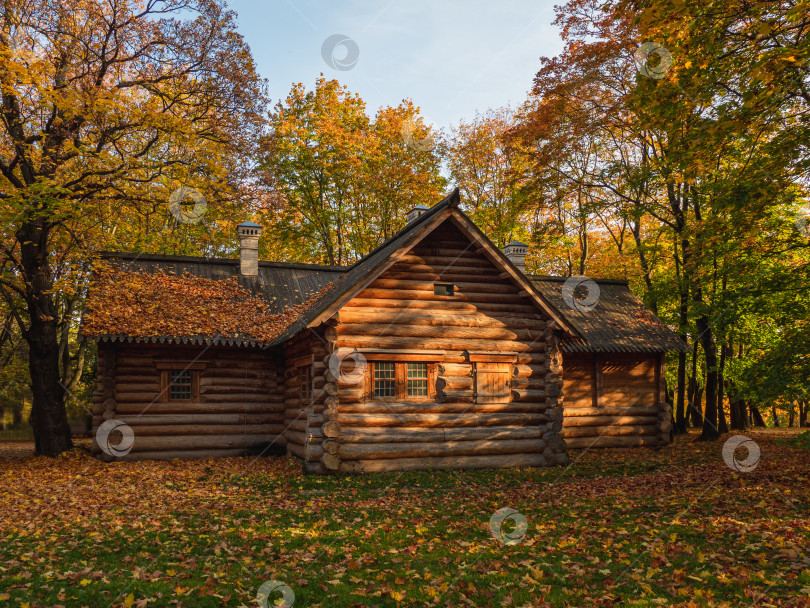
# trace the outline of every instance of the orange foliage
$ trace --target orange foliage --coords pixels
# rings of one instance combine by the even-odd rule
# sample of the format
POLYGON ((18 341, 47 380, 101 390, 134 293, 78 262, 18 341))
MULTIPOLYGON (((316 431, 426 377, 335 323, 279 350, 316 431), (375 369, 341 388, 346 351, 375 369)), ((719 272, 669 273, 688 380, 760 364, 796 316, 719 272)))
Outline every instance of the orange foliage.
POLYGON ((88 312, 84 318, 83 332, 86 336, 121 335, 136 338, 170 337, 175 338, 225 338, 268 343, 277 337, 332 285, 326 286, 303 303, 290 307, 279 313, 271 313, 270 308, 263 298, 239 286, 237 277, 220 280, 207 279, 186 273, 180 276, 158 272, 152 273, 139 272, 103 267, 96 273, 88 299, 88 312))

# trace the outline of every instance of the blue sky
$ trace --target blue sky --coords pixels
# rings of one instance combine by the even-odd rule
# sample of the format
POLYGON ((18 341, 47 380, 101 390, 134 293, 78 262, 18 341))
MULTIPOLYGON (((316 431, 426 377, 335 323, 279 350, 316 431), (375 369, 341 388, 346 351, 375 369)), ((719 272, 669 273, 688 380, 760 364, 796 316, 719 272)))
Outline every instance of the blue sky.
MULTIPOLYGON (((320 73, 339 80, 364 99, 372 115, 380 105, 396 105, 404 98, 411 98, 428 121, 442 128, 491 107, 520 104, 530 87, 541 56, 553 56, 563 48, 558 31, 552 24, 554 2, 523 0, 480 1, 476 0, 354 0, 338 1, 316 0, 231 0, 229 4, 239 14, 239 29, 250 45, 261 75, 268 79, 270 94, 274 101, 286 97, 292 82, 302 82, 310 89, 320 73), (355 65, 346 71, 330 67, 321 55, 324 40, 335 34, 342 34, 355 42, 358 53, 355 65)), ((346 44, 335 48, 335 57, 339 60, 347 56, 346 44)))

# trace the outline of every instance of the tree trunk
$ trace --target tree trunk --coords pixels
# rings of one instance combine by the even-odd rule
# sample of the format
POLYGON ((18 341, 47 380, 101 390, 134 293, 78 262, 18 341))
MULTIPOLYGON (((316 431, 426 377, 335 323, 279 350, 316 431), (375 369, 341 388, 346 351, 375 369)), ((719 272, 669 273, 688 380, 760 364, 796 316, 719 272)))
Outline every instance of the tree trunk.
POLYGON ((779 419, 776 410, 775 406, 771 406, 771 411, 773 419, 773 424, 774 428, 779 428, 780 426, 779 419))
POLYGON ((731 429, 736 430, 743 430, 748 428, 748 415, 745 401, 739 398, 729 399, 731 429))
MULTIPOLYGON (((749 427, 748 419, 749 420, 746 401, 740 395, 739 391, 732 380, 724 380, 725 393, 729 396, 729 405, 730 425, 732 430, 743 430, 749 427)), ((729 338, 728 345, 728 354, 733 359, 735 356, 733 341, 729 338)), ((740 345, 740 357, 742 354, 742 345, 740 345)))
POLYGON ((32 409, 29 421, 33 428, 37 454, 51 456, 55 456, 71 448, 72 441, 64 403, 64 389, 61 383, 58 356, 58 345, 55 319, 47 322, 33 321, 27 332, 27 340, 29 347, 29 367, 33 399, 32 409))
MULTIPOLYGON (((678 434, 685 434, 687 430, 686 405, 685 401, 686 393, 686 352, 681 350, 678 354, 677 383, 678 381, 677 390, 675 414, 675 432, 678 434)), ((686 327, 688 310, 687 305, 688 293, 681 293, 681 300, 679 316, 680 334, 681 339, 685 342, 687 341, 686 327)))
POLYGON ((724 410, 724 369, 728 346, 725 342, 722 342, 717 383, 717 391, 718 395, 717 400, 718 424, 718 429, 721 434, 728 433, 728 427, 724 410))
POLYGON ((692 355, 692 367, 689 381, 688 400, 688 406, 689 420, 693 428, 699 428, 702 424, 702 420, 700 403, 702 393, 699 388, 697 382, 697 362, 699 342, 696 339, 693 344, 692 355))
POLYGON ((795 404, 791 403, 788 415, 788 420, 787 427, 791 429, 794 425, 795 417, 795 404))
POLYGON ((694 420, 693 424, 694 428, 701 428, 703 424, 703 414, 704 408, 703 406, 704 386, 698 386, 696 391, 693 414, 694 414, 694 420))
MULTIPOLYGON (((698 271, 693 271, 690 282, 690 291, 692 296, 693 310, 700 311, 695 323, 697 335, 696 339, 700 342, 703 351, 706 366, 705 387, 706 402, 702 430, 699 440, 716 440, 720 435, 718 427, 718 371, 716 346, 711 324, 708 317, 703 296, 703 289, 698 271)), ((702 257, 701 251, 704 247, 703 237, 699 235, 694 242, 695 246, 690 255, 700 261, 702 257)), ((695 192, 691 192, 695 219, 699 224, 702 220, 700 208, 700 197, 695 196, 695 192)))
MULTIPOLYGON (((718 427, 717 388, 717 362, 716 347, 708 317, 701 315, 696 321, 696 327, 704 353, 706 365, 705 406, 702 430, 699 440, 716 440, 720 435, 718 427)), ((699 288, 696 292, 696 302, 701 304, 702 300, 699 288)))
MULTIPOLYGON (((687 385, 686 384, 686 352, 681 350, 678 354, 678 363, 677 376, 678 380, 677 393, 677 399, 675 411, 675 433, 684 435, 687 431, 687 426, 686 405, 685 401, 687 385)), ((675 259, 676 263, 676 271, 678 280, 680 296, 679 311, 679 336, 685 344, 687 340, 688 310, 688 284, 681 279, 677 253, 676 251, 675 259)))
MULTIPOLYGON (((753 405, 749 405, 748 408, 750 410, 754 426, 763 428, 767 426, 757 406, 753 405)), ((745 408, 745 401, 744 406, 745 408)))
POLYGON ((21 265, 24 273, 27 305, 30 326, 24 330, 23 335, 29 347, 29 368, 33 398, 31 414, 29 421, 33 428, 36 450, 38 455, 55 456, 71 448, 72 442, 64 401, 64 388, 60 380, 59 347, 57 327, 57 312, 51 293, 52 283, 47 253, 48 239, 48 229, 34 222, 26 222, 17 234, 21 247, 21 265))
POLYGON ((799 427, 804 428, 808 426, 808 406, 806 401, 800 399, 799 404, 799 427))
POLYGON ((741 421, 741 429, 749 428, 750 424, 749 422, 750 418, 747 406, 747 401, 741 399, 737 402, 739 417, 741 421))

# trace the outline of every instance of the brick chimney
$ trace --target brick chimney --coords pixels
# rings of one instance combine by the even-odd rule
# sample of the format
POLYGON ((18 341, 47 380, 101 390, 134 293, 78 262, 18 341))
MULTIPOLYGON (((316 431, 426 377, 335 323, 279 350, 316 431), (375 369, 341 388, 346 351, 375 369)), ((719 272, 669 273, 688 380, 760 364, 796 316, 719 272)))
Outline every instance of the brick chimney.
POLYGON ((521 272, 526 273, 525 260, 528 248, 527 244, 515 241, 512 241, 504 247, 503 251, 506 256, 521 272))
POLYGON ((237 226, 237 233, 239 237, 240 245, 240 272, 242 276, 253 277, 258 276, 258 248, 259 240, 262 230, 261 226, 253 222, 248 221, 237 226))

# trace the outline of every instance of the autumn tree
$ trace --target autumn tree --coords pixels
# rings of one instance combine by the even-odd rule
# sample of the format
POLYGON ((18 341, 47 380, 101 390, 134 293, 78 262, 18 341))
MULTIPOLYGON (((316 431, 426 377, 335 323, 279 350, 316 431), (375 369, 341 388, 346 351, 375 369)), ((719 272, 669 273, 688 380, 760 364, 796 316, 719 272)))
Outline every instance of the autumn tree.
POLYGON ((294 85, 286 99, 278 104, 270 117, 271 134, 263 141, 263 173, 273 205, 267 213, 277 241, 271 246, 278 257, 340 265, 356 261, 403 226, 406 212, 413 205, 437 200, 445 183, 439 173, 440 160, 428 127, 419 120, 418 110, 409 100, 395 107, 380 108, 373 121, 367 114, 364 101, 336 81, 320 77, 312 91, 300 84, 294 85))
POLYGON ((672 168, 686 177, 683 190, 689 193, 681 199, 690 234, 682 246, 690 281, 691 307, 707 365, 706 408, 702 437, 711 438, 724 430, 723 399, 723 371, 725 358, 732 352, 729 342, 734 328, 724 320, 762 287, 776 298, 793 287, 787 282, 772 282, 773 274, 762 269, 790 265, 793 272, 807 277, 807 241, 791 221, 798 207, 805 203, 808 164, 798 142, 810 136, 810 73, 801 58, 810 56, 810 20, 807 2, 777 2, 758 5, 745 2, 711 2, 698 7, 665 1, 639 4, 636 19, 640 39, 657 40, 674 59, 674 69, 653 87, 649 79, 636 89, 636 107, 644 107, 644 116, 667 135, 668 155, 678 161, 672 168))
POLYGON ((365 184, 359 189, 357 200, 364 206, 357 208, 355 217, 363 223, 363 209, 367 209, 373 219, 366 227, 367 233, 357 245, 367 252, 375 245, 393 236, 404 225, 404 217, 408 210, 419 204, 430 206, 441 197, 447 182, 440 174, 443 152, 439 135, 431 126, 426 124, 411 100, 405 100, 397 106, 385 106, 378 110, 371 125, 364 157, 366 172, 365 184))
POLYGON ((144 2, 81 0, 67 4, 40 0, 25 2, 7 0, 0 21, 0 83, 3 121, 0 129, 0 195, 3 199, 0 242, 2 272, 0 290, 28 347, 33 404, 31 418, 38 454, 55 455, 72 446, 64 406, 66 380, 60 365, 60 335, 67 319, 75 319, 76 308, 64 305, 76 273, 87 272, 86 261, 94 249, 113 243, 123 234, 129 243, 139 238, 125 222, 161 205, 163 224, 172 217, 167 208, 167 195, 183 184, 199 189, 212 208, 229 193, 234 178, 228 159, 249 151, 261 122, 263 86, 256 76, 248 49, 235 30, 234 16, 220 0, 148 0, 144 2))
POLYGON ((530 218, 527 212, 527 198, 523 189, 526 165, 523 156, 511 147, 507 135, 516 122, 511 110, 507 107, 478 114, 470 121, 462 120, 450 129, 444 140, 444 156, 450 178, 460 189, 464 207, 482 231, 500 247, 513 240, 529 239, 530 218))
MULTIPOLYGON (((548 191, 583 192, 590 203, 584 214, 595 228, 589 234, 611 229, 611 222, 595 223, 609 214, 615 226, 629 226, 637 261, 629 268, 631 280, 641 275, 649 305, 679 326, 681 335, 699 343, 705 365, 691 365, 693 370, 705 369, 706 408, 702 436, 711 440, 723 430, 724 357, 731 357, 730 337, 736 334, 731 319, 747 305, 761 264, 796 265, 806 273, 806 254, 790 254, 805 247, 789 219, 807 196, 800 186, 806 172, 797 138, 806 132, 806 74, 797 58, 806 54, 806 13, 796 12, 793 4, 710 3, 711 7, 661 1, 596 3, 589 0, 573 0, 558 9, 558 22, 567 46, 559 57, 544 60, 516 137, 533 153, 535 187, 548 191), (593 151, 592 163, 571 163, 593 151)), ((686 354, 678 358, 677 423, 685 425, 686 354)), ((621 240, 613 238, 616 253, 622 254, 621 240)))

